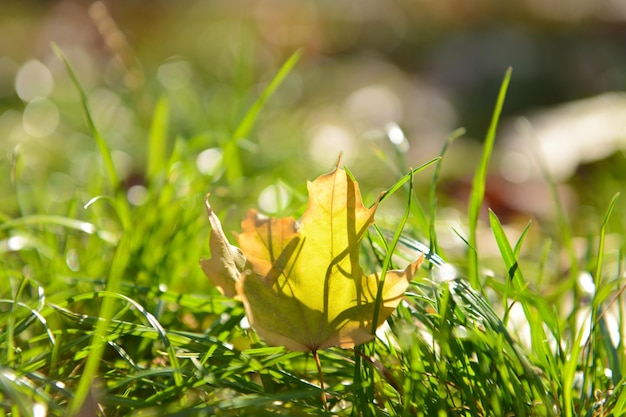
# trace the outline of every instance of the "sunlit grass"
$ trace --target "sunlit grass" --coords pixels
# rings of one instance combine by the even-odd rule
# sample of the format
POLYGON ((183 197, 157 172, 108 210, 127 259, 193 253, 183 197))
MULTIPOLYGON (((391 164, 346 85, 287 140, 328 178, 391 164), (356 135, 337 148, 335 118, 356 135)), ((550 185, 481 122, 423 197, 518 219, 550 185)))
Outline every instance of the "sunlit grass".
MULTIPOLYGON (((394 196, 381 204, 396 204, 397 219, 386 219, 390 230, 372 230, 363 249, 367 270, 384 270, 426 251, 427 261, 406 294, 406 299, 375 341, 350 350, 330 349, 319 353, 327 404, 323 404, 317 367, 311 355, 266 346, 246 324, 241 303, 221 296, 202 275, 197 261, 208 252, 208 222, 204 216, 203 197, 209 191, 221 201, 221 216, 233 231, 239 215, 256 201, 263 185, 281 183, 292 199, 280 209, 300 212, 304 206, 298 157, 278 171, 244 154, 255 148, 245 144, 263 107, 296 64, 299 54, 294 54, 265 89, 252 103, 229 135, 215 139, 201 133, 189 138, 171 131, 169 98, 158 99, 145 139, 147 162, 134 196, 115 170, 114 151, 97 127, 78 78, 67 65, 82 99, 82 109, 104 165, 93 165, 92 180, 64 207, 65 213, 46 213, 46 201, 28 200, 26 180, 17 175, 12 183, 23 212, 0 217, 0 415, 26 416, 82 414, 87 415, 333 415, 394 416, 439 415, 480 416, 620 415, 626 412, 624 333, 622 244, 607 246, 607 233, 623 233, 612 220, 623 215, 616 195, 607 197, 604 211, 593 217, 584 257, 576 256, 573 228, 554 195, 559 226, 553 236, 529 223, 513 239, 494 211, 480 217, 486 174, 510 72, 505 77, 481 162, 477 161, 467 226, 456 234, 467 237, 466 256, 454 259, 439 251, 436 229, 439 166, 446 164, 446 152, 460 132, 453 133, 440 155, 425 155, 420 163, 435 162, 435 169, 403 173, 386 183, 394 196), (432 176, 430 189, 419 193, 410 185, 414 175, 432 176), (197 154, 213 148, 214 166, 202 174, 197 154), (495 239, 498 255, 484 256, 479 235, 495 239), (588 272, 591 284, 581 289, 579 271, 588 272), (251 174, 246 162, 259 171, 251 174), (107 183, 96 179, 104 173, 107 183)), ((399 152, 381 163, 406 164, 406 155, 399 152)), ((309 172, 309 180, 321 172, 309 172)))

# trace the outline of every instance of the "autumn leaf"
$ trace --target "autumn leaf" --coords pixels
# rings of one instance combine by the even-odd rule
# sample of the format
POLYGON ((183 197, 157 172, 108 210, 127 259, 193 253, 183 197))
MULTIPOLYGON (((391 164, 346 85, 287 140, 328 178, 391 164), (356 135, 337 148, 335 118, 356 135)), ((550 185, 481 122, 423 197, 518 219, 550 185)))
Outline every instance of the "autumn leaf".
MULTIPOLYGON (((358 185, 344 170, 338 168, 308 184, 309 200, 308 206, 299 223, 292 218, 274 219, 263 216, 251 209, 242 224, 242 233, 237 236, 238 243, 252 270, 245 269, 235 284, 236 293, 243 301, 250 324, 268 344, 286 347, 295 351, 313 351, 334 346, 348 348, 371 340, 379 278, 377 274, 365 275, 359 263, 360 244, 368 227, 373 224, 378 201, 370 208, 364 207, 358 185)), ((422 260, 418 259, 403 270, 388 271, 385 277, 382 292, 382 300, 375 327, 381 325, 398 305, 422 260)))

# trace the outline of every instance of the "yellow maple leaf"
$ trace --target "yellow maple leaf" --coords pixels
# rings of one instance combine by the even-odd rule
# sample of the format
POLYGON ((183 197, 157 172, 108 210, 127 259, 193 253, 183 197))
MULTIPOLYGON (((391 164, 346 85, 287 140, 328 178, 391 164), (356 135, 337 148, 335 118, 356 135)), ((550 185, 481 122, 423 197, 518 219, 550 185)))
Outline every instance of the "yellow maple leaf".
POLYGON ((344 170, 338 168, 308 184, 309 204, 299 223, 293 218, 274 219, 263 216, 251 209, 242 224, 242 233, 237 236, 238 243, 248 263, 234 283, 237 296, 243 301, 250 324, 268 344, 285 347, 295 351, 313 351, 334 346, 349 348, 373 339, 372 328, 379 327, 397 307, 422 260, 417 260, 403 270, 388 271, 383 282, 381 303, 375 326, 373 326, 378 288, 380 281, 377 274, 365 275, 359 263, 360 243, 369 227, 373 224, 378 201, 369 209, 363 205, 358 185, 344 170))

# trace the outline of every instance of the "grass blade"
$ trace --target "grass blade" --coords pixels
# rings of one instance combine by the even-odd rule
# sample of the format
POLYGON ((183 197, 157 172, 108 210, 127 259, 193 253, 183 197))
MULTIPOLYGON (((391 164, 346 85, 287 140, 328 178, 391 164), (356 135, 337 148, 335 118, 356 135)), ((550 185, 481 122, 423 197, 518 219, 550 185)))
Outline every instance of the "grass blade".
POLYGON ((255 123, 260 112, 269 98, 271 97, 286 78, 300 59, 301 51, 296 51, 283 65, 275 76, 257 100, 252 106, 240 123, 233 135, 233 139, 237 142, 248 135, 255 123))
POLYGON ((493 150, 497 128, 511 76, 512 68, 509 67, 502 82, 493 114, 483 147, 483 153, 472 183, 472 189, 469 202, 469 236, 468 240, 471 248, 468 252, 468 271, 470 283, 476 288, 479 288, 479 265, 476 240, 478 219, 483 201, 485 192, 485 185, 489 161, 493 150))
POLYGON ((609 220, 615 207, 617 200, 621 194, 619 192, 614 195, 604 216, 601 226, 600 230, 598 251, 596 268, 594 278, 596 288, 600 288, 601 284, 601 280, 602 266, 603 263, 606 232, 609 220))
POLYGON ((118 198, 118 203, 119 215, 124 229, 128 228, 130 224, 130 213, 127 201, 123 192, 123 185, 115 168, 110 150, 105 140, 97 128, 93 119, 89 105, 87 96, 69 62, 61 50, 55 43, 51 43, 51 47, 55 53, 63 63, 80 96, 81 102, 88 127, 96 143, 101 156, 103 160, 106 173, 111 187, 114 193, 118 198))
POLYGON ((153 181, 158 173, 162 172, 165 168, 167 160, 167 150, 168 138, 167 138, 169 123, 169 102, 166 97, 161 97, 158 101, 154 110, 149 139, 146 173, 148 180, 153 181))
MULTIPOLYGON (((413 180, 412 182, 413 170, 409 173, 409 188, 407 204, 403 217, 402 217, 393 237, 392 241, 385 256, 380 274, 374 310, 371 333, 375 333, 378 321, 378 317, 382 301, 382 296, 386 273, 390 269, 392 256, 394 252, 408 218, 411 210, 412 192, 413 180)), ((399 187, 397 182, 391 189, 399 187)), ((399 182, 403 182, 407 180, 402 179, 399 182)))
POLYGON ((121 187, 121 183, 113 162, 110 150, 105 140, 100 133, 96 126, 90 111, 87 95, 80 83, 77 76, 66 57, 56 43, 51 43, 51 47, 55 53, 63 63, 80 96, 81 102, 88 127, 94 138, 104 163, 106 173, 110 183, 114 191, 118 191, 121 187))
POLYGON ((240 141, 249 135, 261 111, 267 102, 286 78, 298 61, 301 55, 301 51, 297 51, 286 61, 272 80, 246 114, 239 124, 229 141, 224 144, 223 151, 223 161, 226 165, 226 174, 229 180, 235 180, 241 176, 241 168, 238 153, 238 145, 240 141))
POLYGON ((513 283, 516 299, 520 302, 531 329, 531 335, 538 331, 538 337, 533 337, 532 343, 535 350, 539 350, 544 340, 547 340, 542 324, 545 322, 551 330, 555 329, 557 325, 555 318, 549 308, 539 297, 535 297, 527 291, 528 284, 526 283, 518 263, 517 254, 528 228, 528 225, 522 233, 514 249, 510 245, 503 228, 497 217, 493 211, 489 210, 490 224, 500 252, 508 273, 507 280, 513 283), (531 309, 532 306, 538 309, 539 315, 531 309))
MULTIPOLYGON (((592 363, 603 340, 601 317, 603 300, 600 296, 600 289, 602 285, 602 270, 605 248, 605 242, 607 225, 619 197, 620 193, 616 193, 612 199, 602 221, 600 231, 594 279, 595 290, 591 307, 591 333, 587 342, 587 350, 585 364, 583 373, 584 375, 582 391, 585 394, 589 389, 595 385, 595 381, 597 377, 597 373, 592 363)), ((586 400, 586 395, 583 395, 581 399, 586 400)), ((604 338, 608 337, 607 333, 604 338)))
POLYGON ((380 197, 379 202, 383 201, 403 186, 407 181, 412 180, 413 176, 417 173, 423 170, 429 166, 441 160, 441 157, 437 157, 430 160, 416 168, 412 169, 409 173, 405 175, 392 186, 388 189, 383 192, 380 197))

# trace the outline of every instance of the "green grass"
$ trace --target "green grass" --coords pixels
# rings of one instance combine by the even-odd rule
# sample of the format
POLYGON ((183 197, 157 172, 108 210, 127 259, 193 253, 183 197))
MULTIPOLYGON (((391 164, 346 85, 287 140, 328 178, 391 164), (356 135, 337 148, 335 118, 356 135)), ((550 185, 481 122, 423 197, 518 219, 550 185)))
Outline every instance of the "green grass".
MULTIPOLYGON (((330 349, 318 353, 324 382, 325 405, 315 360, 310 354, 289 352, 279 347, 267 347, 242 321, 244 313, 241 303, 221 296, 202 275, 197 260, 208 253, 208 222, 204 216, 203 197, 210 190, 226 230, 234 230, 246 207, 253 207, 264 184, 283 183, 292 196, 289 209, 297 215, 304 206, 304 178, 315 179, 322 172, 308 172, 303 179, 297 158, 279 169, 255 160, 254 147, 243 145, 252 140, 261 110, 298 62, 298 53, 287 60, 261 95, 240 98, 250 106, 233 128, 214 135, 201 132, 187 136, 173 130, 170 116, 177 98, 163 96, 156 101, 145 139, 147 159, 143 175, 144 203, 132 205, 112 157, 114 151, 96 125, 86 95, 67 61, 67 67, 82 100, 82 112, 104 165, 94 167, 74 199, 61 205, 48 204, 55 190, 29 197, 29 179, 16 175, 12 184, 18 206, 16 213, 0 214, 0 415, 23 416, 56 415, 199 415, 482 416, 621 415, 626 412, 624 337, 611 338, 612 325, 624 336, 622 242, 607 244, 607 233, 622 235, 620 201, 616 196, 603 202, 605 213, 589 219, 584 256, 574 255, 576 233, 554 193, 558 226, 552 234, 530 222, 512 239, 494 211, 481 218, 486 175, 510 73, 506 74, 473 183, 467 222, 467 257, 449 258, 439 251, 437 232, 439 171, 461 130, 451 135, 440 155, 426 155, 422 162, 437 165, 433 171, 417 169, 388 181, 384 204, 396 208, 397 217, 386 220, 392 227, 371 231, 363 250, 366 270, 386 270, 427 251, 426 261, 387 328, 375 341, 350 350, 330 349), (198 173, 196 154, 210 146, 224 150, 220 164, 210 176, 198 173), (483 255, 479 232, 490 231, 500 255, 483 255), (585 292, 578 286, 579 271, 588 272, 596 290, 585 292), (422 192, 413 187, 414 176, 432 176, 430 188, 422 192), (437 277, 452 267, 457 272, 444 281, 437 277)), ((406 165, 406 155, 396 152, 394 165, 406 165)))

